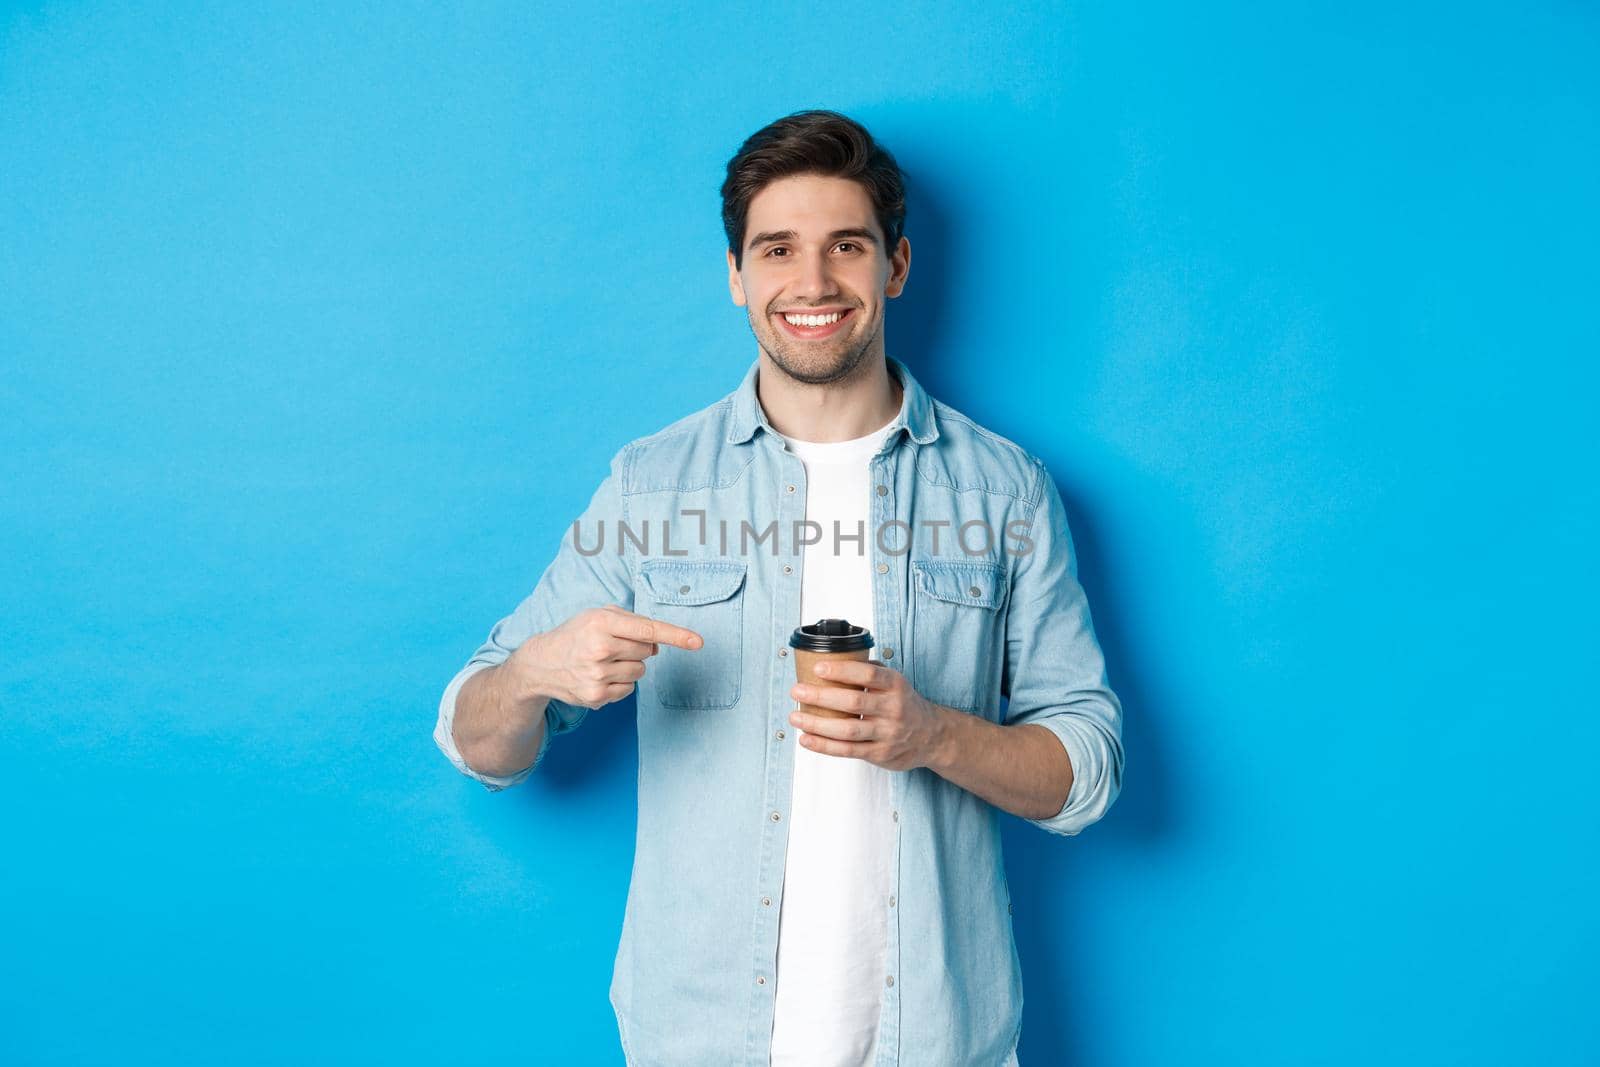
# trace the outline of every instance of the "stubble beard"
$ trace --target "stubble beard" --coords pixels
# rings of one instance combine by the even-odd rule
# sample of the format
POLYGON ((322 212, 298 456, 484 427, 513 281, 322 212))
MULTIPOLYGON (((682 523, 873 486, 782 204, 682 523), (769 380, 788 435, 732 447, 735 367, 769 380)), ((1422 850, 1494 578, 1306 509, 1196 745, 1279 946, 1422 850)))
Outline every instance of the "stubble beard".
POLYGON ((841 341, 829 339, 830 343, 820 344, 794 340, 784 337, 779 326, 772 324, 770 318, 766 320, 772 334, 766 338, 751 321, 751 327, 760 348, 780 371, 796 381, 814 385, 831 384, 845 380, 857 373, 873 348, 877 334, 852 343, 849 334, 841 341))

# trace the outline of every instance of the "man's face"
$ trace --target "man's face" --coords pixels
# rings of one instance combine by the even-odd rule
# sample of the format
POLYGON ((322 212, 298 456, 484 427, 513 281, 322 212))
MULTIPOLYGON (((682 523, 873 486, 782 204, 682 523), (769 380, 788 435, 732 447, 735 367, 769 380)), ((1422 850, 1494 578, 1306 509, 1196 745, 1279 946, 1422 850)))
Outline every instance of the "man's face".
POLYGON ((861 184, 845 178, 799 175, 772 181, 751 200, 747 216, 742 268, 735 268, 732 250, 728 251, 729 283, 734 304, 747 307, 750 324, 760 347, 779 368, 797 380, 819 385, 848 378, 871 354, 882 354, 886 299, 899 296, 909 271, 910 245, 903 236, 892 254, 886 250, 869 194, 861 184), (818 326, 789 320, 801 315, 822 316, 818 326))

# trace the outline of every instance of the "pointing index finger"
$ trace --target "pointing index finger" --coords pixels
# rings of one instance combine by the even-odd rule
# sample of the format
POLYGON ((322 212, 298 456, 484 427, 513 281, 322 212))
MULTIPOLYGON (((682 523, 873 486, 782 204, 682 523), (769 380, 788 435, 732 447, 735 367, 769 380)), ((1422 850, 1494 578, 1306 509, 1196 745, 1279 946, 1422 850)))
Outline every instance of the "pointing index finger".
POLYGON ((639 641, 665 644, 689 650, 696 650, 702 647, 704 642, 701 636, 692 630, 641 615, 632 614, 619 620, 613 633, 639 641))

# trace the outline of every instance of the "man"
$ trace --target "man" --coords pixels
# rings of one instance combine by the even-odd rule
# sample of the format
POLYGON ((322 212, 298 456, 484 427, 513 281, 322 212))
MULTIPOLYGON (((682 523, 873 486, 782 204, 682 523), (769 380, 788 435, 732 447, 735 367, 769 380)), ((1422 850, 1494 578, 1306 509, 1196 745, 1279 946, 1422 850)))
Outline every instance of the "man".
POLYGON ((643 1065, 1015 1064, 1023 1002, 996 808, 1069 836, 1102 817, 1118 795, 1123 761, 1120 702, 1108 685, 1058 491, 1040 460, 931 397, 885 348, 885 303, 904 289, 910 268, 902 179, 893 157, 848 117, 807 110, 754 133, 730 162, 722 192, 730 294, 746 310, 760 352, 734 392, 624 448, 531 594, 499 623, 442 695, 435 741, 458 769, 495 790, 520 782, 542 761, 553 736, 576 728, 592 710, 637 692, 639 780, 637 852, 610 993, 628 1063, 643 1065), (872 632, 874 660, 836 665, 821 688, 797 686, 789 638, 797 625, 841 618, 872 632), (797 713, 801 702, 851 714, 845 719, 797 713))

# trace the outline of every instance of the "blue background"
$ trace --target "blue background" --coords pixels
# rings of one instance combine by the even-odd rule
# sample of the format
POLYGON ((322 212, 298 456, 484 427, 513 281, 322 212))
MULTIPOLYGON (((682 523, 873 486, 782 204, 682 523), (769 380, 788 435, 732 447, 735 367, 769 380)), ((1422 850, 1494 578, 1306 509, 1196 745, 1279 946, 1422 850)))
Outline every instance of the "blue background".
POLYGON ((935 394, 1044 458, 1064 493, 1113 682, 1126 703, 1126 788, 1109 818, 1073 840, 1004 820, 1026 989, 1023 1064, 1594 1063, 1600 812, 1595 799, 1595 466, 1596 315, 1597 17, 1588 5, 1186 5, 862 7, 448 8, 376 4, 129 10, 82 4, 10 5, 0 16, 0 804, 0 1059, 18 1063, 621 1062, 607 991, 631 863, 635 778, 632 701, 593 716, 524 787, 494 796, 450 769, 429 738, 440 692, 495 622, 528 592, 620 444, 721 397, 756 356, 743 313, 727 299, 717 193, 726 159, 756 127, 800 107, 834 106, 862 120, 898 155, 910 178, 911 285, 892 307, 887 344, 935 394))

